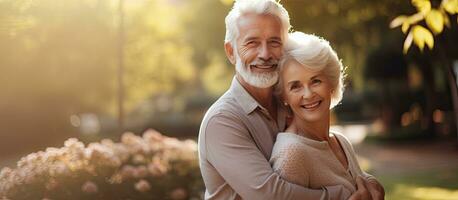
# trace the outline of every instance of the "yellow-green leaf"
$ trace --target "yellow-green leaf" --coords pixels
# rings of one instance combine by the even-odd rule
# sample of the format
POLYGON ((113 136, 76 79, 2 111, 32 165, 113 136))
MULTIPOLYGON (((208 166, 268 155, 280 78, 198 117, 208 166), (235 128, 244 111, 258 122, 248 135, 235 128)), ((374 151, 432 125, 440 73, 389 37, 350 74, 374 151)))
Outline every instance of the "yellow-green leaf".
POLYGON ((409 29, 410 25, 406 20, 402 25, 401 29, 402 27, 402 31, 404 34, 407 33, 408 29, 409 29))
POLYGON ((399 26, 403 24, 408 18, 408 17, 404 15, 400 15, 402 16, 399 16, 392 20, 390 24, 390 28, 394 28, 399 26))
POLYGON ((449 29, 451 26, 450 20, 448 16, 445 12, 441 12, 443 17, 445 26, 447 26, 449 29))
POLYGON ((427 29, 419 25, 415 25, 412 29, 411 31, 413 35, 413 40, 415 44, 419 47, 421 51, 423 51, 425 43, 430 48, 428 49, 432 49, 434 45, 434 39, 432 33, 427 29))
POLYGON ((426 14, 426 18, 425 19, 426 23, 430 29, 431 29, 434 34, 438 34, 442 32, 444 24, 444 21, 443 16, 440 11, 436 10, 437 9, 432 9, 431 11, 426 14))
POLYGON ((424 14, 428 13, 431 9, 431 2, 428 0, 411 0, 412 4, 416 7, 418 11, 424 14))
POLYGON ((441 4, 441 8, 442 6, 448 13, 453 14, 457 13, 458 11, 458 0, 443 0, 441 4))
POLYGON ((416 13, 416 14, 409 16, 407 21, 409 22, 407 23, 414 24, 424 19, 425 15, 421 13, 416 13))
POLYGON ((407 54, 408 50, 409 49, 411 45, 413 40, 413 36, 412 31, 410 31, 406 38, 404 42, 403 51, 404 54, 407 54))

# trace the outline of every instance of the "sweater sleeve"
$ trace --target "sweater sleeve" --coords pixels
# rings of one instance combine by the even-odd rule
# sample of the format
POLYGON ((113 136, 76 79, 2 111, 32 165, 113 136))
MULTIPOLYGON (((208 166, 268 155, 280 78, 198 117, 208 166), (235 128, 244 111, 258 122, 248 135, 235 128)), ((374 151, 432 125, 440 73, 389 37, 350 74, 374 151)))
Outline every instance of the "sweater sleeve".
POLYGON ((300 147, 299 145, 289 145, 280 153, 280 157, 282 158, 281 162, 277 171, 282 178, 292 183, 306 187, 310 186, 309 185, 309 177, 307 165, 308 160, 306 154, 305 149, 300 147))
POLYGON ((347 155, 348 159, 353 163, 355 169, 358 174, 356 175, 360 175, 367 180, 373 179, 377 179, 374 176, 362 170, 360 166, 357 158, 356 153, 352 145, 348 139, 343 135, 342 134, 338 134, 343 147, 344 148, 348 151, 350 155, 347 155))

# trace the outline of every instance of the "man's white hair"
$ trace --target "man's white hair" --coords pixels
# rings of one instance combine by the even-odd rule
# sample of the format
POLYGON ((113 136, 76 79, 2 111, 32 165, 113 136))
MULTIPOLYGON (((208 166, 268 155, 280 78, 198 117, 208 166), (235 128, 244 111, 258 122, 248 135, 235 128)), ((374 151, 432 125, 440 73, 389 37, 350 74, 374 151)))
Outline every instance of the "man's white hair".
POLYGON ((275 0, 235 0, 234 4, 231 10, 225 18, 226 28, 225 43, 231 43, 235 49, 236 40, 239 34, 237 23, 238 19, 242 16, 249 13, 258 14, 269 14, 275 16, 280 20, 282 28, 282 36, 285 40, 290 28, 290 21, 288 13, 284 7, 275 0))
MULTIPOLYGON (((280 69, 281 71, 286 62, 293 59, 305 67, 317 71, 322 71, 331 83, 331 91, 332 89, 330 109, 335 106, 341 101, 344 89, 344 84, 343 84, 345 76, 343 63, 339 59, 336 53, 325 39, 315 36, 316 35, 305 34, 300 32, 289 33, 289 36, 285 46, 285 54, 280 64, 280 69)), ((277 94, 281 94, 282 90, 281 79, 276 87, 277 94)))

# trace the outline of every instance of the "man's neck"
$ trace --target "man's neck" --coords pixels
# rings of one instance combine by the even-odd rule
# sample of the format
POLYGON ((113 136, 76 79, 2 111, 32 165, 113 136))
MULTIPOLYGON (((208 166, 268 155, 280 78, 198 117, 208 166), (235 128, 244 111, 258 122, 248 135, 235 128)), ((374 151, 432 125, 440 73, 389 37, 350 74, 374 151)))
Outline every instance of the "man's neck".
POLYGON ((239 82, 250 95, 262 106, 270 111, 273 107, 273 89, 272 87, 264 88, 258 88, 251 85, 246 82, 241 76, 237 74, 236 77, 239 82))

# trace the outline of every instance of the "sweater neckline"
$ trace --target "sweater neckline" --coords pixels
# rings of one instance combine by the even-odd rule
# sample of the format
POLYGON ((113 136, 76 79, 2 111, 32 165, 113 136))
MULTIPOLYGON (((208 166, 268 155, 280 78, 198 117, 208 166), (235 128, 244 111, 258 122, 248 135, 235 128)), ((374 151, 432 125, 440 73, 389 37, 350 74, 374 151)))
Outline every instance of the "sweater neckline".
POLYGON ((276 136, 278 137, 281 135, 283 137, 296 139, 296 140, 300 141, 300 142, 313 147, 323 149, 329 148, 329 145, 327 141, 320 141, 311 139, 291 132, 281 132, 276 136))
POLYGON ((320 141, 311 139, 295 133, 289 132, 279 132, 277 136, 278 138, 281 134, 282 137, 291 138, 301 142, 302 143, 318 149, 322 149, 327 150, 332 152, 330 152, 334 157, 334 158, 343 169, 351 174, 351 166, 349 155, 347 151, 347 149, 341 141, 340 135, 333 132, 329 132, 333 134, 335 134, 334 135, 342 148, 343 152, 345 155, 347 162, 347 167, 341 164, 337 157, 332 151, 327 141, 320 141))

